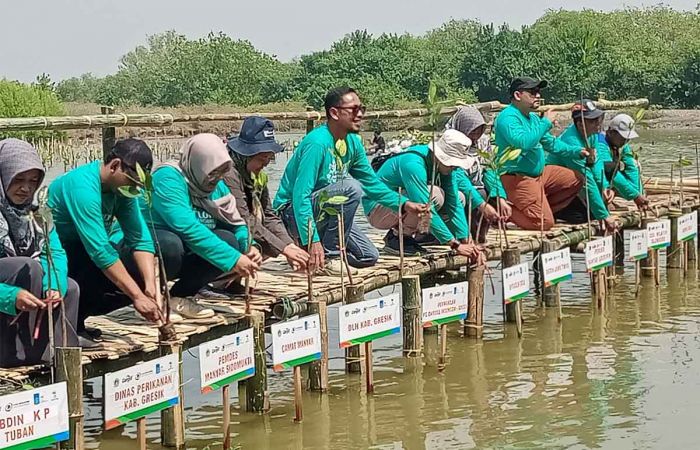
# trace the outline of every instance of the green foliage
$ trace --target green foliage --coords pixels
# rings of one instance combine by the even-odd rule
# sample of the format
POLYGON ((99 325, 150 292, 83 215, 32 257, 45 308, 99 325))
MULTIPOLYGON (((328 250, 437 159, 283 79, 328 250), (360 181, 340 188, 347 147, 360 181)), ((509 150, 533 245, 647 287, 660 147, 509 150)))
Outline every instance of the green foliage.
POLYGON ((348 201, 348 197, 339 195, 331 196, 326 191, 322 191, 319 195, 318 199, 319 211, 317 221, 321 221, 327 216, 338 216, 341 211, 338 207, 343 205, 348 201))
POLYGON ((152 199, 153 189, 152 176, 150 172, 143 170, 142 166, 137 161, 136 166, 136 170, 138 179, 129 178, 137 185, 135 186, 122 186, 118 188, 118 190, 122 196, 129 198, 135 198, 142 197, 149 208, 152 206, 152 199))
MULTIPOLYGON (((43 75, 37 78, 38 83, 31 85, 0 79, 0 117, 25 117, 48 116, 59 116, 64 114, 63 105, 53 90, 53 85, 47 76, 43 75)), ((51 136, 50 132, 14 132, 10 133, 0 133, 0 138, 15 137, 26 139, 35 139, 51 136)))

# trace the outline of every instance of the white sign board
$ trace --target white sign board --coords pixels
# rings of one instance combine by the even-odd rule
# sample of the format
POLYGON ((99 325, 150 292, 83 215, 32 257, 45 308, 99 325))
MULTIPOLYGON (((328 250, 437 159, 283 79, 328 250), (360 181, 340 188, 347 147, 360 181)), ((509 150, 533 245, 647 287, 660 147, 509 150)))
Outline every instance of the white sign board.
POLYGON ((239 380, 247 378, 255 374, 253 328, 246 330, 201 344, 199 349, 200 380, 202 393, 208 393, 239 380))
POLYGON ((629 254, 628 258, 635 261, 647 258, 648 256, 648 234, 647 230, 639 230, 630 232, 629 237, 629 254))
POLYGON ((544 283, 547 287, 556 285, 563 281, 570 280, 572 277, 572 267, 569 248, 567 247, 560 250, 544 254, 541 255, 544 274, 544 283))
POLYGON ((468 281, 458 283, 427 288, 422 290, 422 321, 423 327, 430 327, 464 319, 467 317, 468 305, 468 281))
POLYGON ((685 241, 694 239, 697 234, 698 226, 698 220, 697 211, 693 211, 692 213, 681 216, 678 220, 677 239, 680 241, 685 241))
POLYGON ((274 371, 282 371, 286 369, 320 359, 321 355, 320 322, 319 314, 315 314, 292 321, 282 322, 271 325, 273 356, 273 367, 274 371))
POLYGON ((507 304, 514 302, 528 295, 530 287, 529 282, 529 267, 527 263, 523 263, 502 269, 504 302, 507 304))
POLYGON ((362 343, 371 341, 400 332, 401 316, 401 307, 400 295, 397 293, 390 296, 339 306, 339 346, 343 348, 362 343))
POLYGON ((586 267, 589 272, 593 272, 612 265, 613 261, 613 236, 607 236, 602 238, 593 240, 586 243, 585 250, 586 267))
POLYGON ((55 443, 69 439, 69 415, 66 382, 61 382, 0 397, 0 448, 16 450, 33 449, 53 447, 55 443))
POLYGON ((152 413, 171 407, 179 403, 179 389, 180 383, 178 355, 172 354, 141 363, 135 366, 112 373, 104 374, 104 409, 105 429, 109 430, 152 413))
POLYGON ((670 220, 666 219, 663 219, 656 222, 649 223, 647 226, 648 237, 649 241, 647 246, 652 249, 658 249, 670 246, 671 240, 671 233, 670 220))

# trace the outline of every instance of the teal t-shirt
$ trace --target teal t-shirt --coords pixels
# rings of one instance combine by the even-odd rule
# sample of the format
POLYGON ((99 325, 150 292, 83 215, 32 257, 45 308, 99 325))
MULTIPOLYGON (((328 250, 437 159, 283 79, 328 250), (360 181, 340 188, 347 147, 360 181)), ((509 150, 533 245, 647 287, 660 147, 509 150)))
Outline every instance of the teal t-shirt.
MULTIPOLYGON (((155 228, 165 229, 173 232, 179 236, 190 250, 223 271, 229 271, 234 267, 241 255, 239 251, 218 237, 212 230, 218 226, 223 226, 207 212, 192 205, 186 180, 183 174, 174 167, 164 166, 153 172, 153 195, 151 211, 155 228)), ((231 227, 241 249, 248 249, 248 231, 245 225, 231 227)), ((211 196, 211 200, 215 200, 230 193, 228 187, 220 180, 211 196)), ((144 215, 148 215, 148 207, 144 201, 140 200, 141 207, 144 215)))
POLYGON ((48 205, 52 209, 55 227, 62 243, 81 241, 91 259, 97 267, 103 270, 111 266, 119 260, 119 254, 109 241, 109 234, 116 219, 124 233, 126 246, 134 250, 154 253, 153 241, 136 199, 125 197, 117 193, 102 191, 100 176, 101 161, 94 161, 67 172, 54 180, 49 187, 48 205))
MULTIPOLYGON (((616 172, 614 177, 611 181, 612 172, 606 171, 606 178, 610 182, 617 193, 623 198, 627 200, 633 200, 641 195, 643 188, 641 181, 639 167, 629 144, 625 144, 620 151, 620 166, 616 172)), ((611 149, 607 141, 604 133, 600 133, 597 138, 596 147, 598 156, 603 164, 614 162, 611 149)))
MULTIPOLYGON (((356 134, 348 134, 345 139, 347 151, 340 159, 342 166, 339 165, 335 155, 335 141, 327 125, 323 124, 307 134, 295 150, 286 167, 273 203, 273 208, 278 211, 290 204, 294 204, 294 213, 301 244, 305 246, 308 244, 307 225, 311 218, 312 233, 311 242, 318 242, 319 238, 313 213, 312 200, 312 193, 338 181, 349 175, 361 183, 366 196, 394 211, 398 211, 399 201, 398 193, 389 189, 385 184, 380 181, 369 163, 360 136, 356 134)), ((401 205, 406 201, 402 198, 401 205)))
MULTIPOLYGON (((429 202, 429 174, 432 169, 432 164, 428 159, 429 149, 428 145, 418 145, 409 148, 402 153, 387 160, 381 167, 377 173, 379 178, 392 192, 396 192, 400 186, 405 192, 406 197, 411 201, 424 204, 429 202)), ((458 186, 452 171, 449 175, 438 174, 438 183, 445 193, 445 202, 440 212, 447 217, 446 222, 433 207, 430 229, 431 233, 443 244, 455 239, 465 239, 470 235, 465 214, 465 210, 460 201, 458 186)), ((363 207, 367 215, 380 203, 367 195, 363 200, 363 207)), ((481 199, 480 195, 476 192, 477 196, 481 199)))

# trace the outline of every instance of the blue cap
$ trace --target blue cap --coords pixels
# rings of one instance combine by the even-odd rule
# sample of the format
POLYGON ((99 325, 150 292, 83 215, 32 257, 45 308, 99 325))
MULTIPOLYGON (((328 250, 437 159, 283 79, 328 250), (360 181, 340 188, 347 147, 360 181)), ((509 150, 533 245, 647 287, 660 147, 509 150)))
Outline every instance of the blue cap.
POLYGON ((239 135, 228 140, 227 147, 239 154, 245 156, 253 156, 259 153, 268 152, 279 153, 284 149, 275 139, 273 121, 259 116, 250 116, 245 119, 241 128, 239 135))

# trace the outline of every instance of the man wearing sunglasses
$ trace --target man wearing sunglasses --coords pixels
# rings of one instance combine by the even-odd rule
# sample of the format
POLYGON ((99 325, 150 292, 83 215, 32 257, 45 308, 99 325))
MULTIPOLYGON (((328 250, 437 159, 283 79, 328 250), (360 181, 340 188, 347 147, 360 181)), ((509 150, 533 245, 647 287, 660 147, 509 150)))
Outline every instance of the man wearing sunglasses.
MULTIPOLYGON (((574 171, 568 168, 550 165, 545 166, 545 152, 570 154, 571 149, 562 142, 551 135, 550 131, 553 126, 554 112, 547 109, 541 118, 536 112, 541 105, 541 90, 547 86, 547 81, 534 79, 527 77, 520 77, 513 80, 509 89, 511 104, 498 115, 495 121, 495 138, 499 154, 504 154, 510 148, 522 150, 518 157, 505 163, 505 173, 501 177, 501 182, 512 205, 511 221, 521 228, 527 230, 550 230, 554 224, 554 213, 566 207, 577 195, 583 184, 583 178, 574 171)), ((579 153, 582 157, 588 155, 583 148, 579 153)))
POLYGON ((273 207, 281 216, 290 234, 298 239, 303 247, 310 245, 309 269, 313 271, 323 269, 329 274, 340 273, 337 216, 327 214, 321 220, 317 220, 321 209, 320 200, 323 196, 343 196, 347 199, 343 205, 334 205, 335 209, 343 211, 347 254, 350 265, 354 267, 368 267, 375 264, 379 255, 375 246, 354 222, 355 214, 363 195, 395 212, 399 211, 399 203, 403 213, 429 214, 428 206, 407 201, 380 181, 369 163, 359 133, 366 108, 361 103, 355 90, 346 86, 330 90, 324 100, 327 123, 313 130, 300 142, 287 165, 274 202, 273 207))
POLYGON ((154 265, 154 245, 147 225, 138 206, 136 198, 129 198, 120 194, 120 188, 137 190, 140 184, 136 165, 149 172, 153 162, 150 148, 143 141, 136 139, 127 139, 117 142, 110 153, 101 161, 86 164, 62 175, 52 182, 49 188, 48 204, 52 211, 57 232, 67 254, 69 275, 80 285, 80 300, 78 332, 85 337, 99 339, 99 330, 85 328, 85 319, 90 316, 105 314, 131 303, 143 317, 152 322, 162 319, 155 300, 156 292, 154 265), (115 218, 124 233, 124 239, 119 249, 110 243, 109 237, 115 218))

